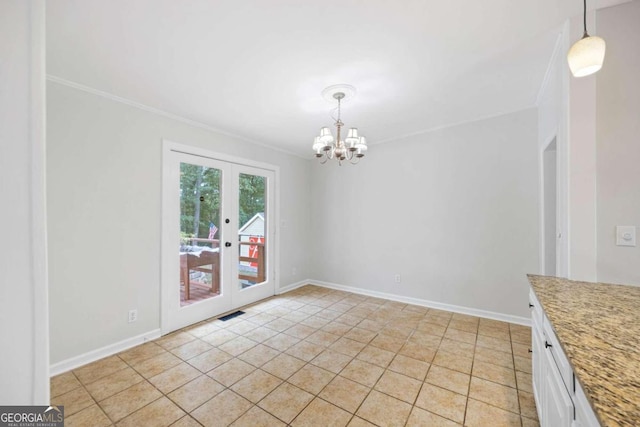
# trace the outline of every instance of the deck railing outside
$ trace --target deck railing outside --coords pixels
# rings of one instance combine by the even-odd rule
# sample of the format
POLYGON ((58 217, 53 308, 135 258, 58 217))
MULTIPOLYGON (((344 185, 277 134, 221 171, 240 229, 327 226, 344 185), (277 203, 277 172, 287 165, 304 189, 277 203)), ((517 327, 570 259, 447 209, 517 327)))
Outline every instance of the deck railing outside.
POLYGON ((257 263, 257 271, 255 276, 246 274, 239 273, 239 279, 258 283, 264 282, 266 277, 265 270, 265 243, 246 241, 239 241, 240 249, 240 253, 242 253, 242 246, 255 246, 257 250, 256 253, 256 257, 244 256, 239 256, 239 262, 257 263))

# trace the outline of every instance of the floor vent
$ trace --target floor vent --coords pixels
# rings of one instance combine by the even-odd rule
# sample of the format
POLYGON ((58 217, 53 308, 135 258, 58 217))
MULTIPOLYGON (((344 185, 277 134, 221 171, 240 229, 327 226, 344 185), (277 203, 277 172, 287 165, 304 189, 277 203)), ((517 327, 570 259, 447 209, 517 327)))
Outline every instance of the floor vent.
POLYGON ((236 312, 220 317, 219 320, 224 321, 226 321, 234 318, 243 314, 245 314, 245 312, 241 311, 236 311, 236 312))

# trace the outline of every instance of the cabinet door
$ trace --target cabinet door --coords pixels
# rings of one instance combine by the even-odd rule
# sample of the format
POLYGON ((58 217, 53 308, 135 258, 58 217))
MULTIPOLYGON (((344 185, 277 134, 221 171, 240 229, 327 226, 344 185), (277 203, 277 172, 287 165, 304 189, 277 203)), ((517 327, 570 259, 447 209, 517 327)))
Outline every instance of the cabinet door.
POLYGON ((574 407, 568 391, 565 386, 559 371, 551 354, 549 351, 544 351, 544 361, 545 365, 544 376, 544 381, 543 406, 541 410, 544 419, 541 427, 571 427, 574 413, 574 407))
POLYGON ((533 317, 532 328, 532 362, 533 392, 539 419, 542 419, 542 409, 544 389, 544 381, 545 375, 544 371, 545 363, 545 349, 543 343, 544 339, 542 335, 542 330, 536 319, 533 317))
POLYGON ((600 427, 600 424, 587 399, 579 382, 576 380, 575 404, 576 420, 575 427, 600 427))

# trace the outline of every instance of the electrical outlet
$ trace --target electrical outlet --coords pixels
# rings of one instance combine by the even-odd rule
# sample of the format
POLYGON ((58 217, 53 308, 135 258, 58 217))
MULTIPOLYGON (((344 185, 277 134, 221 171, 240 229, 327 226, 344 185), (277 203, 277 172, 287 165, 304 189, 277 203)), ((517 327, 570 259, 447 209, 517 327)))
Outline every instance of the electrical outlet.
POLYGON ((138 314, 137 309, 133 309, 135 310, 130 310, 128 314, 128 321, 129 323, 136 322, 138 317, 138 314))
POLYGON ((400 282, 401 284, 401 276, 400 274, 396 274, 394 277, 394 282, 399 284, 400 282))

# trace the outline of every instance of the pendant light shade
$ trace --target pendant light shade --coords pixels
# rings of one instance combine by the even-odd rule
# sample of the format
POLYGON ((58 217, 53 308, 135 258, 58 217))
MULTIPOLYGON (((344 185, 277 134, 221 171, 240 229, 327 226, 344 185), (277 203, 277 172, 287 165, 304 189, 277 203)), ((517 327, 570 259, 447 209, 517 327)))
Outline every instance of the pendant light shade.
POLYGON ((575 43, 570 49, 567 55, 567 59, 569 64, 570 69, 574 77, 582 77, 590 75, 600 70, 602 67, 605 55, 606 43, 602 38, 588 35, 586 23, 586 0, 583 0, 583 19, 584 31, 582 39, 575 43))
POLYGON ((599 71, 602 67, 605 55, 606 45, 605 41, 601 38, 596 36, 587 36, 575 43, 570 49, 568 53, 568 61, 570 69, 574 77, 581 77, 589 75, 599 71))

